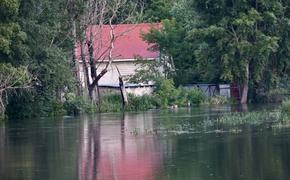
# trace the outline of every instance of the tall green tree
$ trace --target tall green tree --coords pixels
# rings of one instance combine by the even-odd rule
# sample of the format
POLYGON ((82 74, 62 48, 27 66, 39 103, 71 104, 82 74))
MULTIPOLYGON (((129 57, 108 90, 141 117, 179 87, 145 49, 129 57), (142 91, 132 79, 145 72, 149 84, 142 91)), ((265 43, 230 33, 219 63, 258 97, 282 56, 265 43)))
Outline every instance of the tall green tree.
POLYGON ((180 63, 180 68, 188 69, 194 72, 200 76, 190 76, 196 80, 208 82, 226 82, 239 84, 242 88, 241 95, 241 103, 247 103, 249 88, 256 89, 261 88, 268 89, 272 86, 277 84, 285 73, 289 75, 289 44, 289 2, 276 0, 272 1, 264 0, 259 1, 255 0, 239 0, 235 1, 225 0, 179 0, 170 11, 173 19, 178 22, 176 28, 183 29, 184 33, 176 33, 170 34, 166 24, 164 28, 159 32, 152 32, 147 36, 149 40, 158 43, 162 51, 167 55, 173 57, 174 64, 180 63), (183 54, 181 58, 172 54, 176 50, 177 54, 183 54), (171 38, 175 36, 180 38, 171 38), (181 48, 182 46, 190 48, 181 48), (188 58, 184 57, 186 54, 188 58))
POLYGON ((249 85, 259 84, 265 71, 268 66, 271 56, 277 52, 281 38, 281 34, 273 33, 273 31, 280 28, 281 21, 285 3, 278 1, 243 1, 211 0, 207 1, 195 0, 193 6, 194 10, 199 14, 204 22, 204 26, 199 28, 194 28, 189 32, 192 42, 198 42, 200 45, 195 52, 196 57, 199 62, 203 64, 205 68, 214 64, 216 68, 222 69, 220 78, 232 82, 236 82, 242 86, 242 92, 241 103, 246 103, 248 98, 249 85))
POLYGON ((167 19, 171 19, 172 16, 170 11, 173 6, 175 1, 173 0, 149 0, 144 2, 144 12, 143 19, 148 22, 160 22, 163 20, 167 19))
POLYGON ((29 70, 35 77, 33 89, 31 93, 20 95, 15 97, 9 102, 8 111, 11 115, 20 114, 24 112, 35 113, 35 115, 47 115, 55 110, 55 104, 60 103, 61 93, 73 86, 73 81, 68 54, 68 50, 71 45, 70 43, 70 38, 67 27, 68 16, 66 10, 66 0, 58 0, 54 1, 44 0, 29 0, 25 1, 21 1, 19 7, 18 14, 15 19, 21 28, 26 34, 25 42, 15 50, 12 52, 17 55, 12 60, 14 64, 29 66, 29 70), (28 106, 24 106, 23 104, 27 104, 32 103, 28 106))
POLYGON ((5 113, 6 109, 7 101, 10 99, 9 96, 12 92, 15 96, 15 92, 18 92, 24 89, 29 89, 30 87, 32 78, 30 73, 28 71, 27 67, 19 65, 15 60, 19 57, 17 53, 23 45, 23 43, 26 39, 26 34, 22 31, 20 26, 17 21, 17 17, 19 9, 20 2, 17 0, 2 0, 0 3, 0 118, 5 113))

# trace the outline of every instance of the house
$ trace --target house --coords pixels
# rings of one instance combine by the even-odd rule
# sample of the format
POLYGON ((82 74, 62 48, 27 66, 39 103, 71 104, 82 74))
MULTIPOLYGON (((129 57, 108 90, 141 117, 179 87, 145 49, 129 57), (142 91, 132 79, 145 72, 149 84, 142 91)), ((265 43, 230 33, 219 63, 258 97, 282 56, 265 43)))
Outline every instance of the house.
MULTIPOLYGON (((99 80, 99 86, 101 91, 117 91, 119 87, 119 76, 126 77, 133 75, 138 68, 140 68, 140 65, 136 64, 136 57, 138 57, 145 61, 153 61, 159 58, 160 54, 158 51, 151 51, 152 44, 148 44, 147 42, 142 39, 142 34, 148 33, 151 28, 160 28, 162 24, 156 23, 154 24, 145 23, 141 24, 120 24, 111 26, 107 25, 103 25, 101 29, 98 25, 93 26, 89 26, 87 32, 89 38, 93 35, 94 58, 97 63, 97 75, 105 68, 109 61, 111 56, 112 62, 108 68, 108 72, 99 80), (114 35, 114 40, 112 44, 112 35, 114 35)), ((136 95, 142 95, 151 93, 153 84, 135 84, 129 83, 125 81, 125 85, 127 93, 132 93, 136 95)), ((79 72, 80 81, 83 86, 85 85, 85 77, 84 70, 82 65, 80 65, 79 72)), ((80 46, 77 46, 76 53, 77 58, 80 60, 80 56, 81 52, 80 46)), ((86 60, 89 61, 89 53, 87 49, 85 52, 86 60)))

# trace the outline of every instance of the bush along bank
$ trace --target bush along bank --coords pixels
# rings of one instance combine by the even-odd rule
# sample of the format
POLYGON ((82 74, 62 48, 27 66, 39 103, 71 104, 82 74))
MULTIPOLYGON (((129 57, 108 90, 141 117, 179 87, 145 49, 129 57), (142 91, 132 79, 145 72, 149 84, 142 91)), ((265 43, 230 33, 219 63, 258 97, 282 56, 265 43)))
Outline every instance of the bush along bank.
POLYGON ((196 88, 189 89, 181 87, 177 88, 174 85, 173 81, 169 79, 164 79, 164 80, 157 82, 154 92, 151 95, 135 96, 132 94, 128 94, 128 104, 124 107, 122 103, 121 95, 119 93, 115 93, 107 94, 102 96, 100 104, 97 106, 85 98, 76 96, 72 93, 66 95, 66 100, 63 104, 59 102, 54 105, 58 111, 53 115, 77 115, 82 113, 86 113, 93 114, 91 113, 109 112, 132 111, 142 111, 150 109, 163 108, 190 107, 191 106, 205 104, 222 104, 231 103, 232 101, 225 97, 221 96, 207 97, 200 89, 196 88))
POLYGON ((196 105, 207 104, 224 104, 234 102, 229 99, 223 96, 206 97, 206 96, 200 89, 196 88, 189 89, 181 87, 175 88, 174 84, 172 80, 166 79, 156 84, 156 87, 152 95, 136 96, 129 94, 128 96, 129 102, 127 106, 123 108, 120 94, 113 94, 105 95, 102 99, 100 108, 100 112, 116 112, 124 110, 129 111, 136 111, 152 109, 161 108, 168 108, 187 107, 196 105))

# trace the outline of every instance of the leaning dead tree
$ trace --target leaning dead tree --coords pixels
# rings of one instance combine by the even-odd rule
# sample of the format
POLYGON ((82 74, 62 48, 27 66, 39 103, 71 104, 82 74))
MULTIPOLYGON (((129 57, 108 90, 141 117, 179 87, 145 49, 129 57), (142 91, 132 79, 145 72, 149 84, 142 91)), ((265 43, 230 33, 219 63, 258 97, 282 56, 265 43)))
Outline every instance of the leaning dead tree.
POLYGON ((122 23, 126 22, 126 20, 131 18, 135 8, 131 8, 132 12, 127 10, 126 14, 119 12, 125 7, 128 0, 85 0, 81 1, 84 6, 84 8, 79 15, 75 13, 78 0, 68 0, 69 10, 71 14, 72 34, 76 44, 78 44, 80 51, 79 53, 81 64, 79 64, 77 56, 73 56, 73 60, 75 63, 75 67, 76 71, 79 71, 81 65, 83 67, 85 87, 91 100, 94 102, 100 103, 99 81, 108 71, 109 67, 111 67, 113 59, 114 44, 117 38, 124 34, 115 34, 115 22, 122 23), (104 35, 103 31, 105 26, 109 29, 109 35, 108 42, 103 42, 102 40, 104 35), (121 22, 119 16, 123 17, 121 22), (100 66, 101 63, 106 65, 100 66))
POLYGON ((5 113, 7 102, 8 104, 8 94, 11 93, 17 93, 19 89, 20 90, 30 89, 31 87, 32 81, 32 77, 29 72, 28 73, 27 67, 17 67, 19 68, 14 67, 10 64, 6 64, 4 63, 0 64, 0 115, 5 113))

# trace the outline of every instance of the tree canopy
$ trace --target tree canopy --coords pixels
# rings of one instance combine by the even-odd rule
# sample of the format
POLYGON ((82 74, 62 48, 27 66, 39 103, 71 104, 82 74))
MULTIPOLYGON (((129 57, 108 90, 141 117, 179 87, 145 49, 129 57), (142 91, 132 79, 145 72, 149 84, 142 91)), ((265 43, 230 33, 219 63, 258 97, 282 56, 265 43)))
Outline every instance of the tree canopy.
POLYGON ((168 56, 173 58, 176 72, 180 71, 181 73, 176 73, 173 77, 177 80, 186 73, 191 77, 186 81, 182 82, 182 84, 198 81, 210 83, 211 82, 224 82, 240 84, 243 88, 243 94, 242 101, 246 102, 247 98, 248 86, 253 89, 264 88, 277 85, 278 81, 287 73, 289 53, 288 37, 289 31, 289 3, 286 1, 270 1, 266 0, 262 1, 250 1, 209 0, 205 1, 201 0, 180 0, 171 8, 172 20, 163 20, 164 28, 159 32, 152 32, 145 38, 151 42, 157 42, 160 46, 162 51, 168 56), (179 29, 184 31, 174 31, 171 29, 179 29), (264 76, 265 72, 268 75, 264 76))

